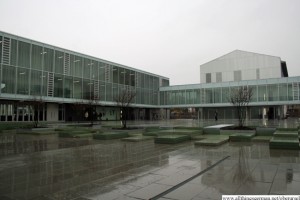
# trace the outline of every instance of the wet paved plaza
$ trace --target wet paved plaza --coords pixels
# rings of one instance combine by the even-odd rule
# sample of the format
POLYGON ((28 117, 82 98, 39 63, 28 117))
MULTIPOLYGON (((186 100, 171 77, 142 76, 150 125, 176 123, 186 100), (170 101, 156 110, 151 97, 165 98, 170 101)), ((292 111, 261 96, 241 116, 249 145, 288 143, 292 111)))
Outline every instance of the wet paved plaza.
POLYGON ((300 159, 298 150, 270 150, 267 143, 250 143, 230 142, 217 147, 202 147, 194 146, 193 141, 190 141, 175 145, 156 144, 151 140, 136 142, 128 142, 117 140, 100 141, 87 138, 76 139, 58 138, 57 135, 31 136, 8 134, 4 134, 1 141, 0 152, 0 199, 48 199, 54 200, 59 199, 94 200, 99 199, 103 200, 124 199, 191 199, 220 199, 222 194, 300 194, 300 159))

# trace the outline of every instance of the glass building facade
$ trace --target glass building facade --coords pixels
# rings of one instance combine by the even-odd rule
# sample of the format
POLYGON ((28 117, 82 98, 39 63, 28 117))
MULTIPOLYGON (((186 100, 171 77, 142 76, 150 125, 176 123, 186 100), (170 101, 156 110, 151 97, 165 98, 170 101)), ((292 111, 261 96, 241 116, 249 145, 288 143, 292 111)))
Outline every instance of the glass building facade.
POLYGON ((267 79, 253 80, 234 82, 212 83, 208 83, 188 85, 161 87, 160 90, 160 105, 165 108, 184 107, 202 108, 202 118, 212 119, 216 110, 219 111, 220 119, 225 118, 236 118, 234 110, 229 102, 229 96, 232 90, 242 87, 252 89, 253 93, 249 106, 249 118, 261 118, 265 115, 270 115, 269 118, 274 118, 279 116, 283 117, 284 111, 282 110, 284 105, 295 105, 300 104, 300 94, 299 90, 300 86, 300 77, 288 77, 286 78, 279 78, 267 79))
POLYGON ((253 96, 249 105, 250 115, 254 118, 265 114, 263 110, 266 106, 274 108, 274 116, 283 113, 281 105, 300 104, 300 77, 275 78, 245 81, 223 82, 219 76, 217 83, 208 83, 188 85, 170 86, 168 78, 150 73, 101 59, 42 43, 6 33, 0 31, 0 80, 1 84, 0 97, 0 121, 31 121, 36 114, 40 120, 55 121, 64 121, 72 120, 72 105, 81 102, 87 104, 91 100, 96 100, 100 104, 97 110, 105 120, 118 120, 121 116, 115 100, 124 90, 136 92, 136 97, 131 105, 133 114, 129 119, 155 119, 159 112, 164 112, 171 108, 183 107, 188 108, 196 108, 202 111, 204 118, 211 118, 217 107, 220 111, 220 118, 225 117, 234 118, 234 115, 229 115, 233 109, 227 100, 231 90, 240 87, 252 88, 253 96), (35 98, 40 98, 46 103, 39 113, 34 113, 32 106, 25 102, 35 98))
POLYGON ((229 102, 229 97, 230 91, 240 87, 244 87, 251 88, 253 92, 253 95, 251 99, 250 105, 255 105, 276 104, 280 105, 285 104, 299 104, 300 95, 299 91, 300 85, 300 77, 289 77, 287 78, 265 79, 235 82, 213 83, 176 86, 160 87, 160 105, 164 105, 166 107, 175 107, 173 106, 185 107, 192 105, 193 107, 197 106, 201 107, 224 106, 228 106, 229 102))
MULTIPOLYGON (((159 87, 164 85, 167 86, 169 82, 168 78, 160 76, 115 63, 96 58, 53 46, 37 42, 9 34, 0 32, 0 73, 1 88, 0 95, 2 102, 2 110, 3 116, 9 116, 16 115, 18 108, 11 103, 7 103, 7 101, 25 101, 31 98, 40 97, 46 102, 50 102, 59 103, 59 105, 81 101, 96 100, 103 106, 114 106, 116 97, 124 90, 132 91, 136 93, 132 106, 147 108, 155 107, 159 106, 159 87)), ((21 112, 30 112, 28 107, 21 112)))

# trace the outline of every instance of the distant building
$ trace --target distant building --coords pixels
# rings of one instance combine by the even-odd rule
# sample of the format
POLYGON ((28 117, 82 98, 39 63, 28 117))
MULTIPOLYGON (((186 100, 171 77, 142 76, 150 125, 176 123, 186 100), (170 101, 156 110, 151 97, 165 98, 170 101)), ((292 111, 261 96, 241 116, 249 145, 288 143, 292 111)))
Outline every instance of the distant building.
POLYGON ((252 80, 264 79, 275 78, 288 77, 286 62, 282 61, 280 57, 266 55, 238 50, 236 50, 225 55, 215 59, 200 66, 200 83, 213 83, 233 81, 252 80))

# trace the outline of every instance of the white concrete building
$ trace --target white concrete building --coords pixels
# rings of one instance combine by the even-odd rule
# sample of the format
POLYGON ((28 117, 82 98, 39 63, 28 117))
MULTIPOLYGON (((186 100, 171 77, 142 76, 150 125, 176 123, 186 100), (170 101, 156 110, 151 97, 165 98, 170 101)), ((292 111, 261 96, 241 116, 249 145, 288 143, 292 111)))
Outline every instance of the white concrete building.
POLYGON ((282 61, 280 57, 273 56, 255 53, 238 50, 234 51, 213 60, 200 66, 200 83, 210 83, 223 82, 234 81, 251 80, 262 79, 275 78, 288 77, 287 67, 285 61, 282 61))

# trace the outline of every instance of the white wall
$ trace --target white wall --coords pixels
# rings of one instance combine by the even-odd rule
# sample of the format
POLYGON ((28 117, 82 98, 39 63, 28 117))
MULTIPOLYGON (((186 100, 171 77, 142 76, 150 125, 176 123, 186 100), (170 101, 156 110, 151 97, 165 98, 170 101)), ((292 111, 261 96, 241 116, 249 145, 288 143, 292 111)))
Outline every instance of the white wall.
POLYGON ((58 121, 58 104, 47 103, 47 121, 58 121))
POLYGON ((237 50, 232 52, 200 66, 200 83, 206 83, 206 73, 211 73, 211 81, 216 82, 216 72, 222 72, 222 82, 234 81, 234 71, 241 70, 242 74, 242 80, 249 80, 256 79, 256 69, 259 69, 260 73, 260 79, 273 78, 277 78, 281 77, 281 60, 279 57, 271 56, 237 50))

